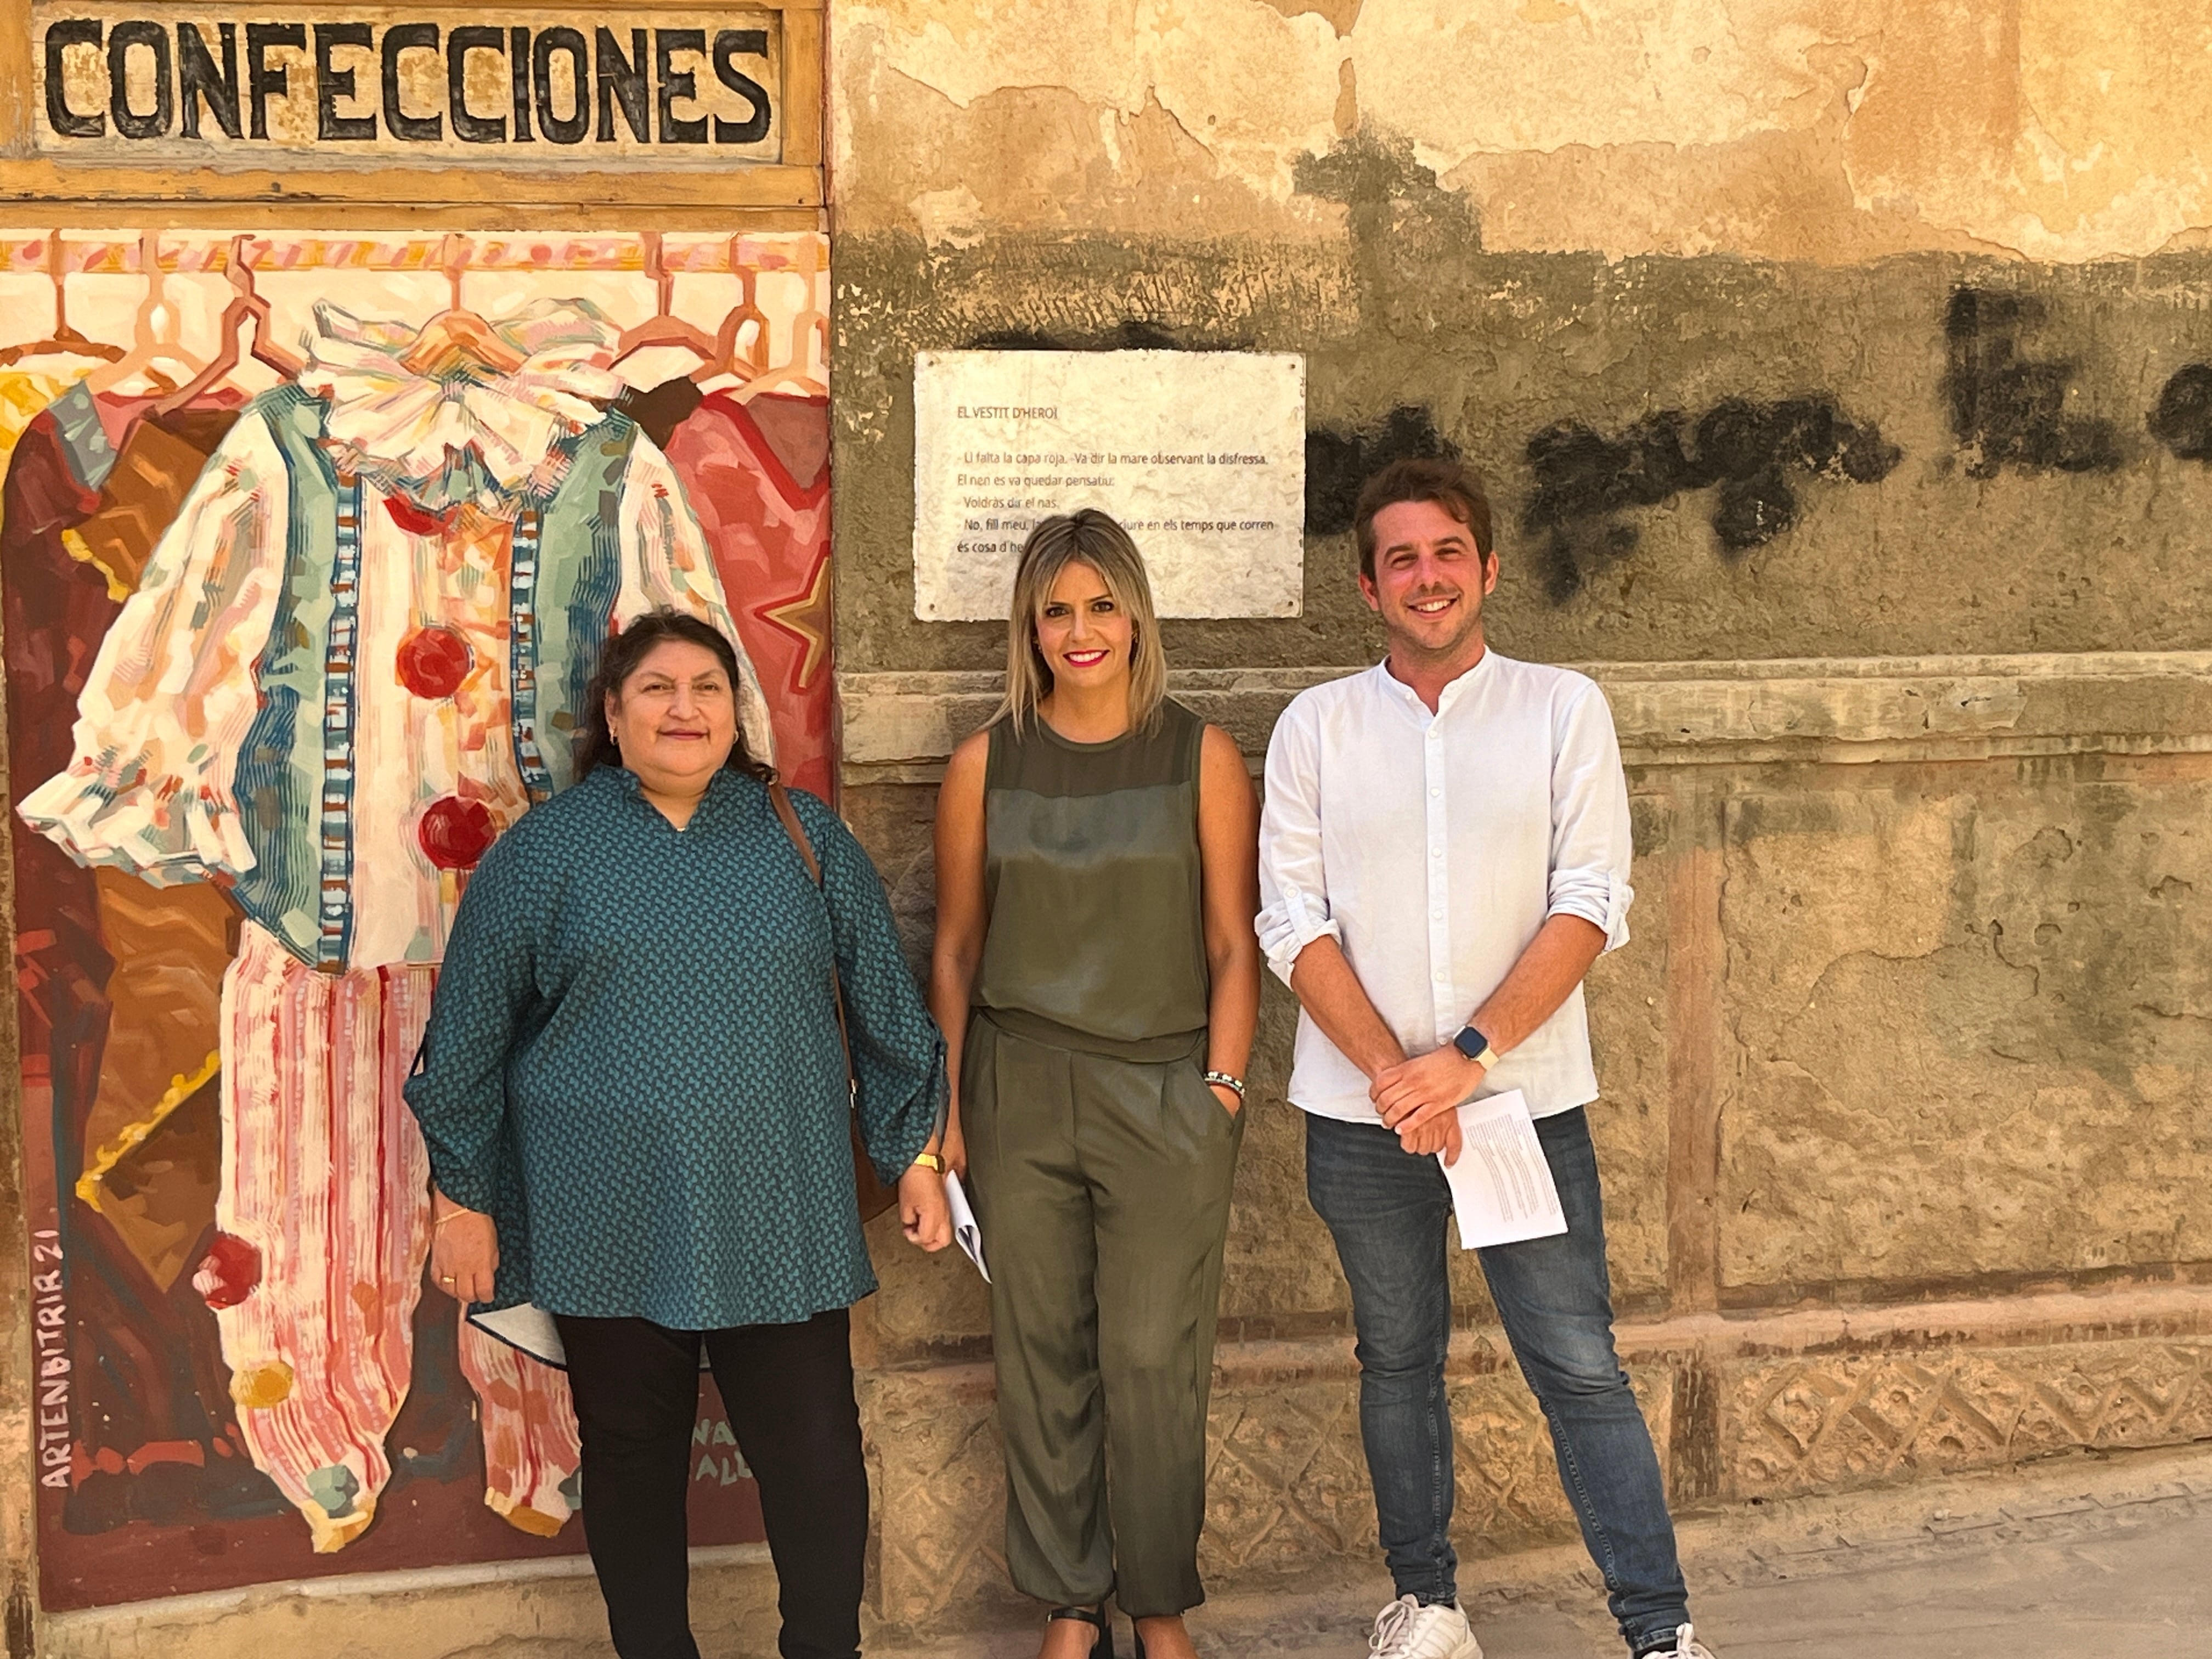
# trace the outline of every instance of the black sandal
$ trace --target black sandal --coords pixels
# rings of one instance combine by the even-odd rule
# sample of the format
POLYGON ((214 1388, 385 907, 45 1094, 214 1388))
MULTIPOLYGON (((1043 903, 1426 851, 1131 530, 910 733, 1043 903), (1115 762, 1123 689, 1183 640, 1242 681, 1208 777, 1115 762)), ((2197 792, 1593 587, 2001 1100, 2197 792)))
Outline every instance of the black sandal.
POLYGON ((1054 1607, 1048 1613, 1048 1621, 1064 1620, 1088 1623, 1095 1626, 1100 1633, 1091 1652, 1092 1659, 1115 1659, 1111 1622, 1103 1603, 1096 1608, 1073 1606, 1054 1607))

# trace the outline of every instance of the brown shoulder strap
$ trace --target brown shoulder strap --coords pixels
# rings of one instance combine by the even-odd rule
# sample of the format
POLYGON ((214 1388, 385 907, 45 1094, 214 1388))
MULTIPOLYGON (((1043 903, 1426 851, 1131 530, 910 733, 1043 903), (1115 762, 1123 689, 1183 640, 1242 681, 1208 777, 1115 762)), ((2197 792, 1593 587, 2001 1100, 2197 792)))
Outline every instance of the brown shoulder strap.
POLYGON ((771 802, 782 825, 812 881, 819 887, 823 882, 822 868, 785 786, 779 781, 767 785, 771 802))
MULTIPOLYGON (((882 1185, 875 1174, 860 1135, 857 1114, 857 1085, 853 1070, 849 1034, 840 984, 833 965, 831 986, 842 1047, 844 1050, 849 1092, 853 1095, 854 1111, 848 1126, 854 1160, 856 1199, 863 1222, 869 1220, 896 1201, 896 1191, 882 1185)), ((786 787, 778 781, 767 786, 772 805, 809 875, 818 889, 823 884, 822 867, 786 787)))

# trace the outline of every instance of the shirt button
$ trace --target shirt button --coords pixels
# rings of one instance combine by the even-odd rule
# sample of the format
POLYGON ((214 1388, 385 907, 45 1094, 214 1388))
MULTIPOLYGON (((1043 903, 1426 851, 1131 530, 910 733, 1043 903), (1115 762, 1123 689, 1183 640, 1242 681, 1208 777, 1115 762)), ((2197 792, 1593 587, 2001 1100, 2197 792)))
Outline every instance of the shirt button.
POLYGON ((1440 909, 1435 909, 1431 912, 1432 920, 1442 920, 1444 913, 1440 909))
POLYGON ((398 680, 411 694, 427 700, 450 699, 465 680, 474 665, 472 648, 457 630, 442 625, 430 625, 414 629, 398 647, 396 664, 398 680))
POLYGON ((1431 799, 1440 798, 1441 794, 1441 788, 1431 788, 1430 794, 1431 799))
POLYGON ((1434 975, 1435 981, 1440 984, 1446 981, 1447 975, 1445 970, 1437 970, 1434 975))
POLYGON ((445 871, 471 871, 496 839, 498 826, 490 811, 482 802, 448 796, 433 802, 425 809, 416 828, 418 843, 434 866, 445 871))
POLYGON ((1440 859, 1444 855, 1442 848, 1434 848, 1431 852, 1431 859, 1440 859))

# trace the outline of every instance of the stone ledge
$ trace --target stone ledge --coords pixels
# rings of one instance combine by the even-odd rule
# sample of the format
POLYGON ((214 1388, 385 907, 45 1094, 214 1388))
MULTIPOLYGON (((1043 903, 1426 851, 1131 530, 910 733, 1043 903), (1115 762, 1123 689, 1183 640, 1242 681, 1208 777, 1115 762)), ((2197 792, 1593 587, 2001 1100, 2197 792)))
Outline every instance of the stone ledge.
MULTIPOLYGON (((1678 1502, 1721 1503, 1823 1494, 2005 1467, 2076 1450, 2133 1450, 2212 1438, 2212 1290, 2166 1286, 1853 1310, 1812 1310, 1742 1320, 1713 1314, 1624 1323, 1618 1334, 1678 1502)), ((1358 1430, 1357 1370, 1346 1339, 1231 1344, 1219 1350, 1210 1431, 1209 1520, 1201 1556, 1209 1580, 1230 1583, 1336 1563, 1370 1547, 1374 1517, 1358 1430)), ((871 1459, 883 1499, 878 1613, 890 1625, 908 1626, 1004 1596, 1004 1565, 997 1549, 1003 1482, 988 1365, 965 1364, 862 1374, 871 1459)), ((1498 1332, 1456 1335, 1449 1366, 1461 1511, 1468 1543, 1481 1553, 1523 1549, 1571 1537, 1572 1520, 1557 1488, 1547 1431, 1498 1332)))
MULTIPOLYGON (((1651 765, 1804 761, 1851 763, 2097 753, 2212 753, 2212 652, 1576 664, 1606 687, 1628 763, 1651 765)), ((990 717, 1002 677, 988 672, 841 673, 846 779, 849 783, 933 781, 953 744, 990 717)), ((1172 693, 1233 733, 1249 754, 1261 754, 1276 717, 1297 692, 1358 670, 1325 669, 1182 670, 1171 674, 1172 693)))

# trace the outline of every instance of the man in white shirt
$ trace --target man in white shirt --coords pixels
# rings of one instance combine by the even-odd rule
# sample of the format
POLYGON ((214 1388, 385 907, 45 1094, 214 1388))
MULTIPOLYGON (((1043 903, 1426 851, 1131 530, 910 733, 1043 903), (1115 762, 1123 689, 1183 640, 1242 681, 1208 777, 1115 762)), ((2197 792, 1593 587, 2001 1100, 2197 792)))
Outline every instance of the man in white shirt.
POLYGON ((1632 845, 1627 792, 1608 707, 1595 683, 1570 671, 1510 660, 1486 649, 1481 607, 1498 580, 1489 505, 1476 478, 1455 461, 1393 463, 1364 488, 1355 517, 1362 594, 1386 623, 1390 654, 1376 667, 1304 692, 1285 710, 1269 744, 1261 850, 1262 948, 1303 1005, 1290 1098, 1306 1113, 1309 1198, 1334 1235, 1352 1291, 1361 1373, 1361 1423, 1384 1552, 1400 1595, 1377 1618, 1370 1651, 1387 1659, 1481 1659, 1457 1596, 1449 1524, 1455 1495, 1445 1363, 1451 1324, 1446 1228, 1452 1201, 1442 1164, 1458 1158, 1460 1103, 1516 1089, 1526 1097, 1569 1224, 1565 1235, 1485 1249, 1480 1259, 1509 1340, 1551 1427, 1563 1483, 1632 1656, 1711 1659, 1694 1638, 1654 1446, 1614 1352, 1599 1177, 1583 1107, 1597 1097, 1581 981, 1598 955, 1626 942, 1632 845))

